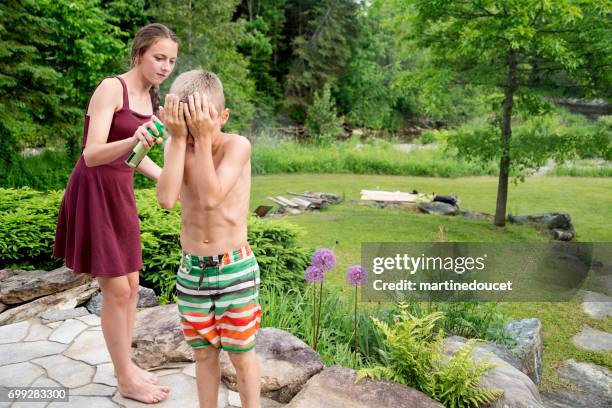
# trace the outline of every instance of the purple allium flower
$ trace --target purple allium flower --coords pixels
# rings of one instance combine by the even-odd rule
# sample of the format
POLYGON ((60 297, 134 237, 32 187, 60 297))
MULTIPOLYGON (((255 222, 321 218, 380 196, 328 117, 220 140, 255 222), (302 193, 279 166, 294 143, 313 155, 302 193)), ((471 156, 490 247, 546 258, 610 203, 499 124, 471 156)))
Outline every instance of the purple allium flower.
POLYGON ((316 282, 320 282, 324 279, 324 274, 323 270, 319 267, 314 265, 310 265, 304 272, 304 276, 307 282, 310 283, 316 282))
POLYGON ((323 272, 327 272, 334 268, 336 263, 336 259, 333 251, 327 248, 321 248, 314 253, 312 257, 312 265, 316 266, 323 270, 323 272))
POLYGON ((347 269, 346 279, 349 284, 356 286, 360 285, 366 282, 368 275, 366 270, 360 265, 353 265, 347 269))

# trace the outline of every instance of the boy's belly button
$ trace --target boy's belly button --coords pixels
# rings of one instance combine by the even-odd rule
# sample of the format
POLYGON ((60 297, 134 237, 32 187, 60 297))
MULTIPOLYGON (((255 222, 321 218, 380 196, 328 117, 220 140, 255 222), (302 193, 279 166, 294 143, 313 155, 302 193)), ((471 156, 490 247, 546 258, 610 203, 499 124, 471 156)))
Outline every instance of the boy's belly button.
POLYGON ((202 242, 207 243, 210 241, 207 239, 206 239, 202 242))

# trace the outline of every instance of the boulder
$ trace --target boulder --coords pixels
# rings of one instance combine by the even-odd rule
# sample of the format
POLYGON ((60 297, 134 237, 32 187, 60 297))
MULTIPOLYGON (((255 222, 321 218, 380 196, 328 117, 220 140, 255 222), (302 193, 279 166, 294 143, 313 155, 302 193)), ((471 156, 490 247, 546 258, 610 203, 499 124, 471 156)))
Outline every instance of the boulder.
MULTIPOLYGON (((288 402, 297 394, 305 383, 314 375, 323 370, 324 364, 319 355, 304 342, 291 334, 275 328, 263 328, 258 330, 255 351, 260 362, 262 382, 261 387, 261 392, 264 396, 283 403, 288 402)), ((220 358, 222 377, 228 388, 237 391, 237 379, 235 370, 227 353, 222 351, 220 358)))
POLYGON ((133 360, 142 368, 149 369, 163 366, 171 363, 194 361, 193 352, 185 340, 181 328, 177 304, 168 304, 144 309, 136 313, 134 334, 132 343, 133 353, 133 360))
MULTIPOLYGON (((537 386, 533 382, 528 376, 490 351, 481 346, 476 346, 472 352, 472 356, 475 361, 486 361, 497 366, 484 374, 480 384, 483 387, 503 390, 504 394, 489 407, 494 408, 545 408, 540 396, 537 386)), ((445 339, 445 350, 447 354, 452 355, 466 343, 467 339, 457 336, 453 336, 445 339)))
POLYGON ((568 241, 572 240, 575 235, 575 231, 569 214, 565 213, 545 213, 543 214, 539 214, 518 216, 508 215, 508 221, 514 223, 530 223, 539 225, 548 230, 554 240, 568 241))
POLYGON ((72 309, 87 301, 93 294, 99 290, 98 281, 90 279, 87 283, 61 292, 39 298, 28 303, 12 308, 0 313, 0 325, 8 324, 25 320, 36 316, 45 311, 72 309))
MULTIPOLYGON (((142 287, 144 286, 139 286, 137 308, 145 308, 159 306, 160 304, 156 297, 155 293, 153 289, 142 287)), ((101 311, 103 298, 103 293, 99 292, 89 300, 85 307, 92 314, 101 315, 101 311)))
POLYGON ((421 392, 409 387, 396 383, 364 379, 355 384, 355 380, 357 372, 351 369, 339 366, 331 366, 311 378, 297 395, 291 401, 286 408, 311 408, 315 407, 336 408, 378 408, 383 407, 406 408, 443 408, 441 404, 421 392))
POLYGON ((15 271, 6 274, 6 278, 2 279, 2 284, 0 288, 0 302, 10 305, 23 303, 44 296, 67 290, 74 287, 82 285, 92 280, 91 276, 86 274, 79 274, 73 273, 68 267, 63 267, 50 271, 15 271))
POLYGON ((536 385, 540 384, 543 366, 542 358, 543 348, 542 327, 541 322, 537 319, 534 318, 512 321, 505 326, 505 331, 516 341, 515 345, 509 347, 510 350, 517 359, 518 364, 517 368, 531 378, 536 385))
POLYGON ((543 350, 542 327, 538 319, 529 319, 517 320, 509 322, 504 329, 507 335, 515 341, 515 345, 504 345, 487 342, 479 345, 479 350, 490 352, 527 375, 536 385, 540 384, 543 366, 542 357, 543 350))
POLYGON ((612 373, 606 368, 590 363, 578 362, 572 359, 564 361, 564 364, 558 372, 560 378, 569 382, 582 391, 588 392, 608 398, 612 403, 612 373))
POLYGON ((418 207, 422 212, 435 215, 442 215, 446 216, 451 215, 453 216, 459 213, 458 207, 442 202, 433 201, 431 202, 422 202, 418 204, 418 207))
POLYGON ((160 304, 153 289, 144 287, 139 285, 137 308, 146 308, 153 307, 161 305, 160 304))
POLYGON ((6 279, 19 273, 20 272, 19 270, 7 269, 3 269, 1 270, 0 271, 0 281, 2 281, 6 279))
POLYGON ((550 391, 543 395, 543 399, 552 408, 607 408, 612 406, 612 373, 606 368, 594 364, 578 362, 572 359, 565 361, 563 365, 558 371, 560 379, 567 381, 572 385, 572 389, 559 389, 550 391))

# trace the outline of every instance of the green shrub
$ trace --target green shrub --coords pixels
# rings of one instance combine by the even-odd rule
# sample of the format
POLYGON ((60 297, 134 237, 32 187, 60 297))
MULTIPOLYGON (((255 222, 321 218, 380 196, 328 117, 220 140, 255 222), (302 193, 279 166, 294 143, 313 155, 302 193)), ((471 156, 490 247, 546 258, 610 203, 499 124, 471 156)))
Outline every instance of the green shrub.
MULTIPOLYGON (((40 191, 62 190, 66 187, 76 161, 70 159, 66 153, 62 150, 51 150, 47 149, 39 154, 25 157, 15 154, 10 166, 0 164, 0 187, 7 188, 11 188, 30 187, 40 191)), ((135 172, 134 184, 135 188, 150 188, 155 187, 155 182, 135 172)), ((163 165, 163 148, 160 146, 156 146, 147 154, 151 159, 160 165, 163 165)))
POLYGON ((438 321, 444 318, 444 313, 436 312, 419 318, 408 313, 406 305, 400 305, 400 313, 396 315, 392 325, 373 319, 377 327, 385 337, 385 349, 381 350, 382 365, 359 370, 356 382, 365 377, 394 381, 413 387, 427 394, 447 407, 476 407, 493 402, 502 395, 502 390, 486 389, 479 386, 482 375, 495 367, 487 362, 476 362, 471 359, 470 354, 476 344, 476 340, 470 340, 451 357, 445 355, 444 346, 444 334, 442 330, 434 331, 438 321))
POLYGON ((338 117, 336 111, 335 103, 331 95, 329 86, 325 85, 321 94, 315 92, 314 98, 312 104, 308 108, 304 125, 304 128, 311 141, 316 144, 329 143, 335 140, 336 137, 342 133, 342 129, 343 119, 338 117))
MULTIPOLYGON (((52 257, 57 216, 63 192, 59 191, 45 193, 26 188, 21 189, 0 189, 0 268, 15 266, 26 269, 37 268, 48 268, 58 266, 59 262, 52 257)), ((138 190, 136 194, 139 218, 141 222, 141 235, 143 247, 143 266, 141 277, 153 287, 160 296, 160 300, 167 302, 173 300, 175 273, 178 268, 181 253, 179 237, 180 229, 180 210, 166 211, 158 206, 154 190, 138 190)), ((283 221, 267 221, 254 219, 249 219, 248 232, 248 239, 261 267, 262 291, 274 287, 282 293, 289 290, 303 290, 303 271, 308 264, 310 251, 300 247, 296 243, 298 231, 291 225, 283 221)))
POLYGON ((39 190, 59 190, 65 188, 71 173, 74 164, 62 150, 56 151, 46 150, 40 154, 26 157, 16 154, 10 167, 0 166, 0 187, 11 188, 30 187, 39 190))
POLYGON ((0 241, 0 262, 1 268, 8 267, 17 267, 23 269, 43 268, 48 270, 60 264, 52 259, 52 254, 57 216, 62 192, 56 192, 44 193, 26 188, 21 189, 0 189, 0 241))

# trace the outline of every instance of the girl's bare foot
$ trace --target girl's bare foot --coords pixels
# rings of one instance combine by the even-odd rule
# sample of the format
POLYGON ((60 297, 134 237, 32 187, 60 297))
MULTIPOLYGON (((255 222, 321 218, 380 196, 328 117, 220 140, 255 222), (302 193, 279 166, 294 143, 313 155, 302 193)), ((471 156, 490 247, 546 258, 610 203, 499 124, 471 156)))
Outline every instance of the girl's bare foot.
POLYGON ((141 368, 136 365, 135 366, 136 370, 138 374, 144 381, 154 385, 158 384, 158 377, 153 373, 141 368))
POLYGON ((158 403, 164 400, 168 395, 171 390, 167 387, 156 385, 143 381, 139 378, 135 379, 129 379, 125 381, 118 381, 118 388, 119 392, 123 397, 149 404, 158 403))
MULTIPOLYGON (((153 373, 148 371, 141 368, 135 364, 133 364, 133 370, 136 376, 142 379, 142 381, 155 385, 158 384, 158 377, 153 373)), ((116 376, 116 371, 115 373, 115 378, 116 376)))

